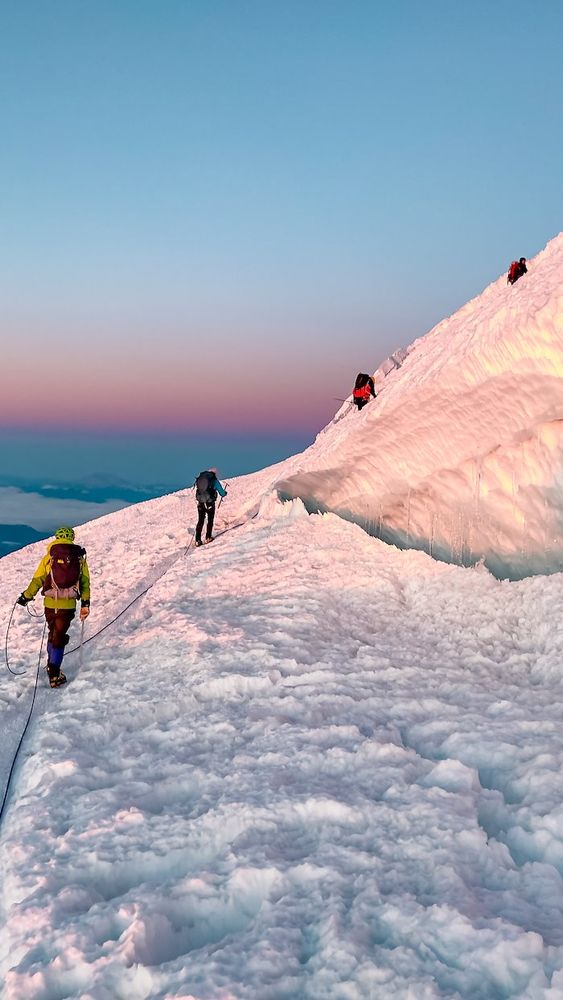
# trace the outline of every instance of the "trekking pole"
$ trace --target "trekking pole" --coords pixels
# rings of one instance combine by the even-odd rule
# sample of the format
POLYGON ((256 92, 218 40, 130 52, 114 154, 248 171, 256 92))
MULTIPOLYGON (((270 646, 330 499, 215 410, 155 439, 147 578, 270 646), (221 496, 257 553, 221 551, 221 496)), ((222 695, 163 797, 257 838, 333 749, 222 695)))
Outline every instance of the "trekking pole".
POLYGON ((85 619, 81 619, 81 632, 79 650, 79 669, 82 670, 83 662, 83 651, 84 637, 85 619))
MULTIPOLYGON (((217 507, 217 511, 218 511, 221 505, 224 498, 225 497, 221 496, 217 507)), ((226 481, 224 489, 225 487, 225 491, 229 484, 226 481)))
MULTIPOLYGON (((219 503, 218 502, 216 513, 218 514, 220 508, 223 500, 225 498, 222 496, 220 496, 219 503)), ((230 524, 229 520, 225 518, 225 523, 227 527, 228 528, 230 524)), ((226 483, 225 484, 225 489, 230 484, 226 483)))

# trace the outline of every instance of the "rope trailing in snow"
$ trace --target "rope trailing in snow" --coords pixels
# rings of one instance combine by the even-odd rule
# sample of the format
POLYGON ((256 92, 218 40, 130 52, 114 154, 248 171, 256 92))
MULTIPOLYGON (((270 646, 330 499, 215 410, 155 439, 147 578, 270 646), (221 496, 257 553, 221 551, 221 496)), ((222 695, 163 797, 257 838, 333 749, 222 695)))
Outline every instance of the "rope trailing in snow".
MULTIPOLYGON (((21 671, 16 671, 12 669, 9 662, 8 649, 8 641, 9 633, 12 622, 15 609, 18 604, 17 600, 12 607, 6 631, 5 640, 5 664, 10 673, 14 676, 21 676, 27 673, 27 668, 21 671)), ((31 618, 39 619, 44 615, 32 613, 26 605, 26 610, 31 618)))
MULTIPOLYGON (((32 697, 29 712, 14 754, 7 780, 2 802, 0 806, 0 824, 1 824, 11 782, 18 756, 30 723, 36 699, 40 667, 47 622, 45 621, 43 628, 32 697)), ((123 615, 133 604, 148 592, 183 555, 187 555, 193 540, 193 535, 191 541, 167 567, 140 593, 112 620, 96 633, 85 640, 83 634, 84 630, 82 621, 81 640, 79 645, 66 653, 67 656, 78 649, 82 661, 82 651, 83 645, 100 634, 123 615)), ((12 675, 19 676, 25 674, 27 670, 15 671, 10 667, 8 653, 8 640, 10 627, 17 604, 17 600, 12 607, 6 631, 5 644, 5 660, 7 668, 12 675)), ((33 613, 31 617, 38 618, 42 616, 33 613)))
MULTIPOLYGON (((178 561, 179 557, 172 563, 142 591, 133 598, 118 614, 95 633, 82 641, 76 646, 66 652, 65 657, 81 649, 85 645, 100 635, 120 618, 142 597, 146 595, 149 591, 165 574, 178 561)), ((188 550, 184 550, 180 555, 186 554, 188 550)))
MULTIPOLYGON (((145 589, 135 596, 132 600, 119 614, 90 637, 84 639, 84 623, 82 623, 81 637, 80 644, 65 652, 65 657, 76 651, 82 651, 82 647, 88 642, 95 638, 117 621, 132 605, 149 591, 172 567, 183 555, 187 555, 192 544, 193 536, 189 543, 179 554, 145 589)), ((15 671, 10 667, 8 653, 8 638, 14 612, 17 605, 16 600, 11 612, 6 632, 5 643, 5 662, 8 669, 13 676, 23 676, 28 670, 15 671)), ((31 617, 38 619, 43 615, 33 614, 26 608, 31 617)))
MULTIPOLYGON (((47 624, 45 620, 43 629, 36 671, 36 675, 31 703, 27 719, 17 745, 10 769, 0 809, 0 825, 2 821, 9 790, 17 759, 31 720, 37 694, 39 673, 47 624)), ((79 645, 68 651, 65 655, 79 650, 81 659, 83 645, 98 636, 118 620, 132 605, 149 591, 168 571, 183 556, 188 554, 193 542, 193 535, 189 543, 167 567, 113 619, 87 639, 83 639, 83 631, 84 621, 82 625, 81 640, 79 645)), ((9 666, 8 652, 8 638, 9 630, 15 609, 17 605, 17 600, 12 608, 6 632, 5 647, 5 656, 7 669, 15 676, 20 676, 27 671, 16 672, 9 666)), ((229 527, 218 533, 216 537, 242 526, 246 521, 241 521, 240 523, 229 527)), ((37 618, 42 617, 33 613, 32 617, 37 618)))
MULTIPOLYGON (((82 630, 80 643, 65 652, 65 658, 77 651, 81 653, 84 645, 96 638, 122 617, 135 603, 148 593, 151 589, 183 556, 187 556, 193 544, 194 536, 192 535, 188 544, 171 563, 165 566, 161 573, 152 580, 150 584, 133 598, 117 615, 89 637, 85 638, 82 630)), ((8 640, 9 632, 17 602, 17 600, 12 608, 5 636, 5 663, 10 673, 14 676, 22 676, 27 673, 27 669, 20 671, 14 671, 10 666, 8 652, 8 640)), ((228 532, 242 526, 246 522, 243 520, 237 524, 230 525, 218 533, 215 537, 219 537, 228 532)), ((43 615, 33 613, 26 608, 31 617, 38 619, 43 615)), ((223 499, 222 496, 216 510, 219 510, 223 499)))
MULTIPOLYGON (((183 556, 187 556, 193 544, 194 536, 192 536, 189 543, 169 565, 157 576, 152 581, 149 585, 132 599, 127 606, 95 633, 87 638, 81 638, 80 644, 67 651, 65 657, 79 650, 81 651, 84 645, 96 638, 123 616, 139 599, 147 594, 152 588, 179 560, 183 556)), ((217 534, 220 535, 226 533, 222 531, 217 534)))
MULTIPOLYGON (((0 823, 1 823, 16 762, 31 720, 36 699, 40 666, 47 623, 45 620, 43 628, 32 697, 29 712, 14 754, 7 780, 3 798, 0 807, 0 823)), ((158 575, 144 591, 139 594, 110 622, 88 639, 84 640, 83 633, 84 622, 82 623, 81 638, 80 644, 65 655, 79 649, 82 660, 82 649, 84 644, 100 634, 120 617, 141 597, 148 592, 151 588, 178 560, 183 555, 188 553, 191 546, 192 539, 187 547, 181 551, 177 558, 158 575)), ((28 670, 18 671, 13 670, 9 663, 8 648, 9 632, 17 602, 16 600, 11 610, 5 637, 5 662, 10 673, 14 676, 23 676, 28 670)), ((32 618, 38 618, 43 616, 31 614, 32 618)))
POLYGON ((26 670, 18 672, 15 671, 10 667, 8 655, 8 642, 9 632, 13 617, 15 609, 17 605, 17 600, 13 606, 10 615, 6 631, 5 640, 5 661, 7 668, 12 675, 19 676, 27 671, 26 670))
MULTIPOLYGON (((194 536, 192 536, 189 543, 171 563, 143 590, 132 599, 127 606, 95 633, 87 638, 81 640, 80 644, 65 652, 65 656, 69 656, 70 654, 82 649, 84 645, 96 638, 117 621, 142 597, 146 595, 152 588, 179 560, 183 556, 187 556, 193 544, 194 536)), ((215 537, 219 537, 229 531, 242 526, 246 521, 242 521, 237 524, 227 528, 217 533, 215 537)), ((221 506, 219 502, 217 510, 221 506)))
POLYGON ((38 687, 38 681, 44 641, 47 624, 45 621, 43 628, 36 671, 36 675, 31 702, 30 709, 15 752, 9 772, 3 797, 0 807, 0 825, 2 821, 7 800, 12 778, 14 772, 17 759, 31 720, 38 687))

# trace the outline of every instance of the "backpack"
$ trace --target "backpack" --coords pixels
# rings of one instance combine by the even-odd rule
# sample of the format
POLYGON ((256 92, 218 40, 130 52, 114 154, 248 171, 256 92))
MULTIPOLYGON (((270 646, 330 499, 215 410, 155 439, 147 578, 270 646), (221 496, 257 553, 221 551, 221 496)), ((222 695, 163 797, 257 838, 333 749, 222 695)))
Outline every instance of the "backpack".
POLYGON ((516 281, 521 275, 521 264, 517 261, 512 261, 509 268, 508 276, 508 280, 512 283, 516 281))
POLYGON ((369 375, 365 373, 359 373, 356 378, 354 389, 357 390, 362 388, 369 384, 369 375))
POLYGON ((196 499, 198 503, 210 503, 216 501, 217 493, 213 486, 215 479, 215 474, 209 471, 204 471, 199 474, 195 481, 196 493, 196 499))
POLYGON ((373 381, 369 375, 364 373, 359 373, 356 379, 355 386, 352 394, 354 399, 368 400, 372 394, 372 387, 373 381))
POLYGON ((43 595, 64 598, 75 598, 80 596, 80 577, 85 550, 80 545, 64 543, 52 544, 49 551, 50 559, 50 571, 43 586, 43 595))

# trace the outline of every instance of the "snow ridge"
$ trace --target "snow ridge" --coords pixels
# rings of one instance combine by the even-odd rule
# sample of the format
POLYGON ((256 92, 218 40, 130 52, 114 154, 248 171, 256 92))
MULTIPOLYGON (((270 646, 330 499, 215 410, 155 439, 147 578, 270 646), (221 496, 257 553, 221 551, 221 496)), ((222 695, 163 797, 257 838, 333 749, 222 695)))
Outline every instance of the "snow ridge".
POLYGON ((512 287, 501 277, 482 293, 411 346, 401 368, 385 381, 377 400, 363 410, 328 428, 307 453, 306 470, 279 482, 281 496, 302 498, 309 510, 330 510, 365 527, 371 534, 402 547, 421 548, 436 557, 467 566, 481 560, 499 577, 520 578, 531 573, 559 572, 563 564, 563 290, 563 234, 554 239, 529 265, 529 273, 512 287))

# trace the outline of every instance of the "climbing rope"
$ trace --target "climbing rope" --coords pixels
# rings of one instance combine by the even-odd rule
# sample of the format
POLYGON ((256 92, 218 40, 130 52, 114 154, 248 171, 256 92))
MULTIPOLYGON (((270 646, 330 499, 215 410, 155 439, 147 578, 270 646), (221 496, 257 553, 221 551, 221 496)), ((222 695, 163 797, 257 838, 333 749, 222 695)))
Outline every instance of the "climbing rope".
MULTIPOLYGON (((84 621, 82 621, 81 638, 79 645, 66 652, 66 656, 79 650, 80 654, 80 665, 82 665, 82 650, 84 645, 101 634, 121 617, 163 577, 182 556, 187 556, 194 541, 194 536, 192 535, 188 544, 171 563, 165 566, 163 570, 145 589, 135 596, 119 614, 90 637, 84 640, 84 621)), ((43 628, 32 698, 29 712, 12 761, 0 809, 0 824, 1 824, 11 782, 17 758, 25 737, 32 715, 37 693, 39 673, 47 624, 45 620, 43 628)), ((5 659, 8 670, 16 677, 25 674, 28 670, 14 671, 9 664, 8 649, 8 641, 9 631, 15 609, 17 605, 17 600, 12 607, 6 631, 5 646, 5 659)), ((218 533, 217 537, 246 523, 242 520, 239 524, 229 527, 218 533)), ((31 613, 31 617, 38 618, 43 616, 31 613)))
POLYGON ((152 588, 183 556, 187 556, 193 543, 193 535, 188 544, 173 561, 166 565, 160 574, 153 579, 149 585, 140 592, 112 619, 96 632, 85 639, 81 636, 81 642, 76 646, 66 652, 65 657, 77 651, 81 651, 84 645, 96 638, 117 621, 141 598, 147 594, 152 588))
MULTIPOLYGON (((99 636, 124 615, 137 601, 148 593, 152 588, 178 561, 183 556, 187 556, 193 544, 194 538, 192 535, 190 542, 181 552, 158 576, 153 579, 149 585, 140 592, 113 618, 92 635, 84 639, 76 646, 65 652, 65 657, 81 649, 86 644, 99 636)), ((219 537, 227 531, 233 530, 245 523, 244 521, 217 533, 215 537, 219 537)))
MULTIPOLYGON (((11 610, 5 636, 5 661, 8 671, 14 676, 21 676, 27 673, 27 668, 20 671, 16 671, 10 666, 8 652, 8 645, 9 633, 12 622, 15 609, 18 604, 17 599, 11 610)), ((38 618, 40 615, 32 615, 32 617, 38 618)))
MULTIPOLYGON (((82 650, 85 645, 99 636, 116 622, 139 600, 148 593, 151 589, 183 556, 187 556, 194 543, 194 536, 192 535, 189 542, 172 562, 167 563, 162 571, 141 591, 112 619, 90 636, 85 639, 82 632, 80 643, 65 652, 65 657, 82 650)), ((17 601, 11 612, 6 634, 5 649, 5 661, 9 671, 15 676, 20 676, 26 673, 28 669, 21 671, 15 671, 9 666, 8 651, 8 635, 17 601)), ((216 538, 229 531, 242 526, 246 521, 242 521, 237 524, 231 525, 217 533, 216 538)), ((30 617, 39 618, 43 615, 32 614, 30 617)), ((222 498, 216 509, 220 509, 222 498)))
POLYGON ((43 613, 41 612, 36 613, 30 609, 29 605, 26 605, 26 610, 28 615, 32 618, 39 619, 43 617, 43 613))
MULTIPOLYGON (((29 726, 32 716, 37 694, 39 673, 47 622, 45 621, 43 628, 32 698, 28 715, 16 748, 8 776, 2 802, 0 806, 0 823, 1 823, 17 758, 29 726)), ((193 536, 189 543, 179 554, 173 562, 166 566, 164 570, 115 617, 96 633, 88 639, 84 640, 84 623, 82 621, 81 640, 78 646, 70 650, 66 654, 79 650, 81 660, 83 646, 89 641, 99 635, 122 616, 132 605, 151 589, 154 585, 178 560, 183 555, 187 555, 193 540, 193 536)), ((10 665, 8 653, 8 642, 9 632, 17 602, 12 607, 6 631, 5 644, 5 659, 7 668, 12 675, 19 676, 25 674, 28 670, 14 671, 10 665)), ((42 616, 33 613, 31 617, 38 618, 42 616)))
MULTIPOLYGON (((18 671, 13 670, 9 663, 8 648, 8 641, 9 633, 15 609, 18 604, 17 599, 11 610, 5 636, 5 664, 10 673, 14 676, 21 676, 27 673, 28 668, 18 671)), ((31 618, 38 619, 44 618, 42 613, 37 614, 31 611, 27 605, 26 607, 26 611, 31 618)))
POLYGON ((35 681, 33 691, 29 712, 18 743, 16 749, 9 772, 0 809, 0 823, 2 821, 5 807, 17 758, 25 737, 28 727, 30 723, 35 703, 38 686, 38 681, 47 623, 45 622, 43 628, 37 664, 35 681))

